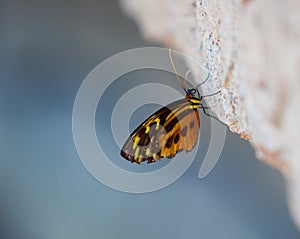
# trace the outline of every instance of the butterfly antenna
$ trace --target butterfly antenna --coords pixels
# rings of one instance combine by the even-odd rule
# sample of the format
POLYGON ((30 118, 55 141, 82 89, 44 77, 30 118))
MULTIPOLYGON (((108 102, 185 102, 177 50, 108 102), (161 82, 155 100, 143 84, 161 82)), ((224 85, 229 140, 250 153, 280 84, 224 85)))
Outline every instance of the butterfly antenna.
POLYGON ((204 81, 200 83, 196 86, 196 90, 198 90, 198 88, 202 85, 207 81, 208 81, 208 80, 210 77, 210 73, 209 73, 204 81))
POLYGON ((186 90, 180 79, 179 75, 178 74, 172 58, 171 52, 171 48, 169 48, 169 56, 173 70, 174 70, 176 77, 179 83, 183 89, 185 92, 186 90))
POLYGON ((201 98, 208 97, 221 93, 221 90, 218 91, 214 93, 202 96, 201 97, 201 98))
POLYGON ((185 77, 184 86, 185 90, 186 88, 187 79, 191 71, 191 69, 190 69, 186 72, 185 77))

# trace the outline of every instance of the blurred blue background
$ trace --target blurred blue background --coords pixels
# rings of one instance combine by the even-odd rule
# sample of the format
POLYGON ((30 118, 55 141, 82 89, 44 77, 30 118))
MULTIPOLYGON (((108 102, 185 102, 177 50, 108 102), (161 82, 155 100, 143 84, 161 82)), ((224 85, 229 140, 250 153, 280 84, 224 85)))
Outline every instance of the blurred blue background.
MULTIPOLYGON (((103 185, 94 179, 85 168, 78 157, 72 138, 72 109, 75 97, 80 85, 88 73, 100 62, 121 51, 133 48, 154 45, 144 41, 134 23, 122 14, 116 1, 70 1, 2 1, 0 3, 0 218, 0 238, 60 239, 77 238, 202 238, 299 238, 300 234, 291 221, 285 199, 284 180, 278 172, 257 161, 249 143, 228 132, 224 150, 216 167, 205 179, 200 180, 197 175, 206 147, 200 147, 197 158, 185 174, 173 184, 162 190, 146 194, 136 195, 118 192, 103 185)), ((128 77, 144 80, 146 82, 163 73, 146 71, 132 74, 128 77)), ((201 135, 204 139, 209 137, 209 125, 201 114, 203 121, 201 135)), ((138 112, 130 127, 134 128, 149 108, 138 112)), ((107 104, 102 110, 109 113, 113 105, 107 104)), ((97 126, 100 135, 103 126, 99 118, 97 126)), ((118 150, 112 142, 110 150, 118 150)), ((150 112, 156 108, 151 105, 150 112)))

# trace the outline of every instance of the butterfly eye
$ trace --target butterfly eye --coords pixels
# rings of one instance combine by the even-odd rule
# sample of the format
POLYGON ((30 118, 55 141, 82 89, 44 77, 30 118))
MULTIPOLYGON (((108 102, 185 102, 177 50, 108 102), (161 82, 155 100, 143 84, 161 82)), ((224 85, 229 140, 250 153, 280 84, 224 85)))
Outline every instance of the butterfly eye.
POLYGON ((188 89, 187 91, 188 95, 194 95, 196 92, 196 90, 194 89, 188 89))

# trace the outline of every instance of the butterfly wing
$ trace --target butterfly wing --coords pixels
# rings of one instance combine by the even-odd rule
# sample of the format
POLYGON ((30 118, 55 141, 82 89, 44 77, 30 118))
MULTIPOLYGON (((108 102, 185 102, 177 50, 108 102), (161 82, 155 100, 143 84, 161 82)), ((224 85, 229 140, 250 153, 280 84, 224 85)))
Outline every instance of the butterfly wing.
POLYGON ((153 114, 138 127, 134 131, 127 140, 121 150, 121 156, 132 162, 140 163, 143 161, 153 162, 164 157, 171 158, 175 156, 179 152, 183 150, 190 151, 195 145, 197 141, 199 132, 200 120, 198 110, 186 99, 181 99, 170 104, 162 108, 153 114))

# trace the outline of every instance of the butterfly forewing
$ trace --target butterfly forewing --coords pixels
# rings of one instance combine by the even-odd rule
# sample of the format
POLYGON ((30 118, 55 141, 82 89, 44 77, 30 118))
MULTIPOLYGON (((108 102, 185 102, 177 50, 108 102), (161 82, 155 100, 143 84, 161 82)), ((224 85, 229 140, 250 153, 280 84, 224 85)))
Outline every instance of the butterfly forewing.
POLYGON ((195 145, 197 141, 199 132, 200 122, 199 114, 197 110, 200 104, 200 100, 194 97, 194 102, 187 99, 182 99, 174 102, 160 109, 143 122, 129 137, 122 148, 121 152, 121 156, 132 162, 140 163, 143 161, 153 162, 164 157, 171 158, 175 156, 179 152, 183 150, 190 151, 195 145))

